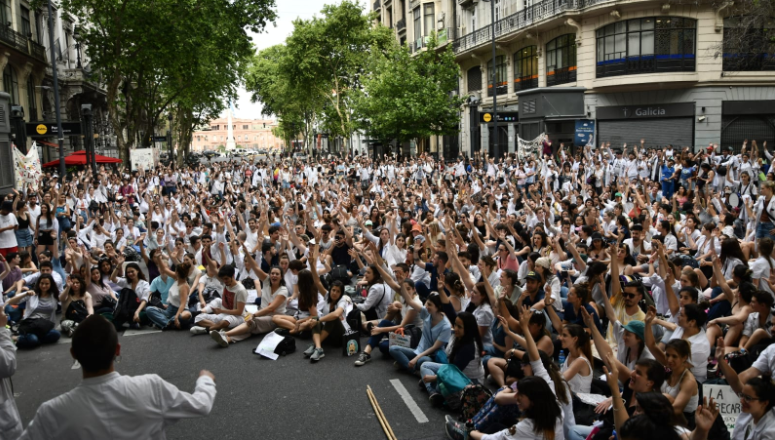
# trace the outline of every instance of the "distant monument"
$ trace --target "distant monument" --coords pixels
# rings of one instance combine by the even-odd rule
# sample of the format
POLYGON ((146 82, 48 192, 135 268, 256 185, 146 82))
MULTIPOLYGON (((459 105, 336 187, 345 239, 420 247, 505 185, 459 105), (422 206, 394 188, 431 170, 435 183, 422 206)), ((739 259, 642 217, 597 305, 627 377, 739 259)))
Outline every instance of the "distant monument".
POLYGON ((228 124, 227 133, 227 139, 225 147, 227 151, 233 151, 236 147, 233 130, 232 114, 233 110, 233 106, 230 102, 229 110, 228 108, 227 115, 228 124))

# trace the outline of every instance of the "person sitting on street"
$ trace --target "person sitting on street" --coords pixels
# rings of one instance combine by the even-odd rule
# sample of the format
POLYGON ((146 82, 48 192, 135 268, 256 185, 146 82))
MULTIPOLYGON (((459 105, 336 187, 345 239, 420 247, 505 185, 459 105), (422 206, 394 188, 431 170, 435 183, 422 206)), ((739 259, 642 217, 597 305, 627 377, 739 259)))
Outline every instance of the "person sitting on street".
POLYGON ((195 325, 191 327, 190 332, 195 335, 211 332, 218 332, 223 329, 231 329, 236 327, 244 322, 245 308, 247 297, 247 291, 241 283, 235 280, 235 267, 231 265, 224 265, 219 270, 218 275, 225 287, 223 293, 222 298, 217 298, 210 302, 195 319, 195 325))

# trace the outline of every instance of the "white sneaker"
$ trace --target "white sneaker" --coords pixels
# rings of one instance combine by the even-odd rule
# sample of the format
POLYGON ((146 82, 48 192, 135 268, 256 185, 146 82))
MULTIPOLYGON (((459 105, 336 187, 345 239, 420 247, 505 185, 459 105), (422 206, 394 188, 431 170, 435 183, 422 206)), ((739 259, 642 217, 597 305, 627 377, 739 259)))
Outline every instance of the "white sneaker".
POLYGON ((199 335, 208 333, 208 329, 204 327, 198 326, 192 326, 190 329, 190 333, 194 335, 199 335))
POLYGON ((229 346, 229 342, 225 333, 221 331, 214 331, 210 333, 211 338, 220 346, 224 348, 226 348, 229 346))

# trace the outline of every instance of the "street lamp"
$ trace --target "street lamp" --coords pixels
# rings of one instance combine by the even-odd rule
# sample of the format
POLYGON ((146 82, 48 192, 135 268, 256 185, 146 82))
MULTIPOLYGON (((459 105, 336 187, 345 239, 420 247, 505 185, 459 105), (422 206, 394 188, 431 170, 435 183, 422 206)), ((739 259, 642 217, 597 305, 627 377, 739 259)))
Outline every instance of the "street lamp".
POLYGON ((495 0, 482 0, 491 3, 491 22, 492 50, 492 69, 493 99, 493 137, 494 135, 493 144, 493 155, 495 166, 497 166, 497 158, 499 157, 498 142, 498 129, 497 106, 497 87, 496 80, 497 76, 496 67, 496 39, 495 32, 496 34, 495 5, 495 0))
POLYGON ((54 94, 55 104, 54 102, 56 116, 59 159, 59 170, 60 178, 64 181, 66 174, 66 169, 64 153, 64 138, 61 117, 59 89, 58 86, 58 73, 54 43, 54 35, 53 10, 51 0, 48 0, 47 3, 50 58, 52 70, 54 94))
POLYGON ((80 50, 81 48, 79 27, 75 27, 73 35, 73 38, 76 44, 75 43, 75 47, 77 54, 77 63, 76 67, 79 69, 83 68, 82 67, 81 60, 81 54, 80 50))

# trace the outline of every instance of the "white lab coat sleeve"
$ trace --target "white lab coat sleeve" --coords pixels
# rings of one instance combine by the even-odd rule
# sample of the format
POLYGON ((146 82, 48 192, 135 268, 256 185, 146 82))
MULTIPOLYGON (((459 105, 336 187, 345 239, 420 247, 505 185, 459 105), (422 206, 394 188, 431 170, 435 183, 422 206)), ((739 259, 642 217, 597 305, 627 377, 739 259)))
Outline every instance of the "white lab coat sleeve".
POLYGON ((10 378, 15 372, 17 366, 15 352, 16 354, 16 348, 11 338, 10 331, 4 328, 0 328, 0 440, 11 439, 16 439, 22 434, 22 424, 19 413, 14 400, 10 378))
POLYGON ((195 390, 193 394, 181 391, 175 386, 165 381, 160 377, 156 375, 149 375, 148 377, 154 384, 162 413, 165 419, 172 422, 182 419, 208 415, 212 409, 216 393, 216 389, 215 382, 210 378, 206 376, 201 376, 197 379, 195 390))

